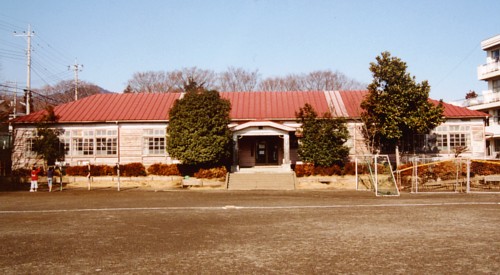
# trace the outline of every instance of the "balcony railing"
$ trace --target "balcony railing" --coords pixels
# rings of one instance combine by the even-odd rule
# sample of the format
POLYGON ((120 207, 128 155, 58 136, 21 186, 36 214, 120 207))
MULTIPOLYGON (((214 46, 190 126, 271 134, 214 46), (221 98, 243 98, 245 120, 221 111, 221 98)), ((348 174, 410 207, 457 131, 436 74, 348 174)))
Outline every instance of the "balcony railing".
POLYGON ((478 79, 481 80, 485 80, 492 77, 496 76, 500 76, 500 64, 499 60, 496 60, 496 61, 485 64, 478 67, 478 79))
POLYGON ((457 100, 449 103, 459 106, 466 107, 467 107, 497 102, 500 102, 500 89, 494 89, 496 90, 491 90, 483 91, 482 95, 479 96, 474 98, 457 100))

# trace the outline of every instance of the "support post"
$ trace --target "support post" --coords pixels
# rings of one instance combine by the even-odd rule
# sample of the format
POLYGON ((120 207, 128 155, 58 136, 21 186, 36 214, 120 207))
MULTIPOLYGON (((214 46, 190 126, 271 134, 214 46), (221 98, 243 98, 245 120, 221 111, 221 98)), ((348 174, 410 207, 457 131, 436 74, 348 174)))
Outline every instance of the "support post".
POLYGON ((290 138, 289 134, 285 134, 283 137, 283 143, 284 155, 283 164, 284 168, 288 168, 291 169, 290 150, 290 138))
POLYGON ((237 172, 239 169, 239 142, 240 136, 236 135, 233 135, 233 158, 232 169, 231 167, 232 172, 237 172))
POLYGON ((120 182, 121 184, 120 179, 120 164, 118 161, 117 166, 117 191, 120 191, 120 182))

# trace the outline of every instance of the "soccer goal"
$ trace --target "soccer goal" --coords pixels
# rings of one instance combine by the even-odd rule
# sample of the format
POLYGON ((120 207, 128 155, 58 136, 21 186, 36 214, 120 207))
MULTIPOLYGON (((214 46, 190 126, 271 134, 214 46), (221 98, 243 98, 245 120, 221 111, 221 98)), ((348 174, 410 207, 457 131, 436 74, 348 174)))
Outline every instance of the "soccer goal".
POLYGON ((388 155, 365 155, 361 156, 356 156, 355 160, 356 166, 356 190, 365 190, 374 191, 377 196, 399 196, 400 194, 393 172, 388 155))

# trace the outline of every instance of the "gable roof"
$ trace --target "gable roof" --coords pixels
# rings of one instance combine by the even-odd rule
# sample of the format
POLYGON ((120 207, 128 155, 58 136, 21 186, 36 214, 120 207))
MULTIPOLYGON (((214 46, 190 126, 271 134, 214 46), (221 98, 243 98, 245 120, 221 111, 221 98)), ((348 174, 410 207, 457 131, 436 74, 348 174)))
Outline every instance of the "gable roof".
MULTIPOLYGON (((365 90, 359 90, 355 91, 331 91, 327 93, 336 94, 338 95, 332 95, 337 97, 337 101, 339 106, 343 106, 344 112, 340 111, 340 115, 338 109, 334 108, 334 114, 338 116, 342 116, 352 118, 360 118, 362 112, 361 103, 364 98, 369 92, 365 90)), ((479 111, 472 110, 464 107, 455 106, 455 105, 443 102, 444 109, 443 116, 447 118, 482 118, 490 116, 486 113, 479 111)), ((438 106, 439 100, 429 99, 429 101, 438 106)))
MULTIPOLYGON (((448 118, 461 118, 482 117, 489 117, 489 114, 479 111, 469 109, 465 107, 462 107, 447 103, 443 102, 444 109, 444 113, 443 115, 448 118)), ((436 105, 439 104, 439 100, 429 99, 429 101, 430 101, 436 105)))
MULTIPOLYGON (((232 108, 230 115, 232 120, 248 121, 253 120, 295 120, 295 113, 307 103, 313 106, 317 113, 321 114, 331 111, 334 116, 338 116, 356 119, 360 118, 362 109, 360 105, 368 91, 310 91, 268 92, 221 92, 221 97, 230 100, 232 108)), ((59 116, 59 123, 89 123, 119 121, 169 121, 169 110, 177 99, 181 98, 182 93, 131 93, 129 94, 99 94, 84 98, 80 100, 60 105, 54 108, 55 114, 59 116)), ((489 114, 449 104, 443 103, 445 108, 444 116, 448 118, 484 118, 489 114)), ((16 118, 13 123, 36 123, 42 120, 46 111, 42 110, 29 115, 16 118)), ((438 104, 437 100, 430 99, 434 104, 438 104)))
MULTIPOLYGON (((167 121, 169 118, 169 111, 175 100, 180 97, 180 93, 130 93, 126 94, 98 94, 76 101, 56 106, 54 109, 55 114, 59 116, 59 122, 63 123, 80 122, 95 122, 118 121, 167 121)), ((46 111, 42 110, 26 116, 20 117, 13 121, 17 123, 34 123, 40 121, 43 117, 46 111)))
POLYGON ((221 97, 229 100, 232 107, 230 117, 234 120, 288 120, 296 118, 295 113, 307 103, 313 106, 318 114, 322 114, 330 111, 325 97, 325 93, 321 91, 288 91, 284 92, 268 91, 262 92, 221 92, 221 97))

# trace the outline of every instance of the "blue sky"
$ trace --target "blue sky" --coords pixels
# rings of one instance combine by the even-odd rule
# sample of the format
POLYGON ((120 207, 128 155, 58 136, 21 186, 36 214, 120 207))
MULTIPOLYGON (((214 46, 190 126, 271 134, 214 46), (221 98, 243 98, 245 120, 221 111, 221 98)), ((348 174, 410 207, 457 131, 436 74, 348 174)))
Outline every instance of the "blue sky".
POLYGON ((282 76, 291 73, 306 73, 316 70, 337 70, 361 82, 370 83, 372 78, 368 65, 382 52, 387 50, 407 63, 409 72, 419 81, 428 80, 431 86, 431 97, 448 101, 463 98, 470 89, 480 93, 487 88, 486 83, 477 80, 477 66, 485 63, 486 55, 479 46, 482 40, 500 34, 499 4, 497 0, 480 0, 476 1, 446 0, 398 1, 394 0, 362 1, 319 1, 213 0, 209 1, 181 0, 177 1, 129 0, 43 0, 11 0, 2 2, 0 12, 0 82, 17 81, 20 86, 25 86, 26 78, 25 38, 13 36, 12 31, 23 32, 30 23, 35 33, 33 40, 33 57, 32 88, 74 78, 67 66, 74 64, 76 58, 84 67, 78 77, 114 92, 121 92, 135 72, 154 70, 173 70, 194 66, 219 72, 231 66, 260 71, 261 77, 282 76))

